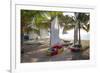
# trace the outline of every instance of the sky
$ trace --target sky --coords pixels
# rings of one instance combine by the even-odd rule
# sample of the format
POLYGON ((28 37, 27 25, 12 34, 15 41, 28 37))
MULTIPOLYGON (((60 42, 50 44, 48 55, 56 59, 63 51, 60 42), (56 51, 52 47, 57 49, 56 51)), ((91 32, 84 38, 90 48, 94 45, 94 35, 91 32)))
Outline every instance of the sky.
POLYGON ((63 15, 75 16, 74 15, 74 13, 70 13, 72 12, 68 13, 70 12, 64 12, 63 15))

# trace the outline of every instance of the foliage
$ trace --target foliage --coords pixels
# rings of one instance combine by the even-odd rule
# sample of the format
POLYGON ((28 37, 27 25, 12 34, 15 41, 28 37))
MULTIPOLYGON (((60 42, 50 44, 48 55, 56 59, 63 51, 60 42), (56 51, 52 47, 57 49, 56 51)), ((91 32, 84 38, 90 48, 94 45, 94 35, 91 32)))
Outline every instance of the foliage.
POLYGON ((79 28, 82 28, 86 31, 88 32, 90 28, 90 24, 88 23, 90 19, 90 17, 89 13, 79 13, 77 19, 80 23, 81 27, 79 28))
POLYGON ((88 23, 90 18, 89 19, 89 14, 87 13, 78 13, 78 15, 76 19, 78 20, 73 19, 75 18, 75 16, 71 16, 73 17, 66 15, 64 17, 63 12, 55 11, 44 11, 34 10, 36 11, 32 10, 23 10, 25 9, 21 10, 21 26, 23 30, 23 32, 29 32, 33 30, 37 30, 35 29, 38 28, 37 29, 39 33, 39 29, 47 29, 48 30, 50 28, 51 22, 55 16, 58 16, 58 18, 60 26, 63 26, 64 27, 64 31, 71 29, 73 29, 75 25, 75 24, 77 21, 77 20, 81 22, 82 23, 81 28, 82 28, 88 32, 90 27, 90 24, 86 24, 88 23), (28 27, 30 24, 36 25, 35 26, 36 28, 32 28, 28 27))

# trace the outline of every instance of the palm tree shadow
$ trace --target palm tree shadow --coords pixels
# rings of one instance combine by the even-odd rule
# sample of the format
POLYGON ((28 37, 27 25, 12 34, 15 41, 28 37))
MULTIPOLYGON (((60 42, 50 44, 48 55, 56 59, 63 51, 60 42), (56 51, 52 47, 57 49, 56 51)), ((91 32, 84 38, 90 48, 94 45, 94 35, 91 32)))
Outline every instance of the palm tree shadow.
POLYGON ((28 62, 28 63, 32 62, 45 61, 48 59, 48 58, 45 53, 46 53, 46 49, 50 46, 48 44, 36 43, 34 44, 30 44, 26 45, 26 43, 23 47, 23 49, 24 53, 21 52, 21 63, 25 63, 28 62))

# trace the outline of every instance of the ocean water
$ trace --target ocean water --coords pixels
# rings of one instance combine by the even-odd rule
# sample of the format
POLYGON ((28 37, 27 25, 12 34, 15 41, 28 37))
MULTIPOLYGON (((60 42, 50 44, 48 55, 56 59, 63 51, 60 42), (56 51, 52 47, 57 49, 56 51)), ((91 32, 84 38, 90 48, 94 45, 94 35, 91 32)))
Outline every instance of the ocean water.
MULTIPOLYGON (((68 40, 73 40, 74 38, 74 29, 67 31, 67 33, 66 34, 60 33, 59 36, 61 39, 68 40)), ((85 30, 81 29, 80 28, 81 40, 89 40, 90 38, 90 32, 86 32, 85 30)))

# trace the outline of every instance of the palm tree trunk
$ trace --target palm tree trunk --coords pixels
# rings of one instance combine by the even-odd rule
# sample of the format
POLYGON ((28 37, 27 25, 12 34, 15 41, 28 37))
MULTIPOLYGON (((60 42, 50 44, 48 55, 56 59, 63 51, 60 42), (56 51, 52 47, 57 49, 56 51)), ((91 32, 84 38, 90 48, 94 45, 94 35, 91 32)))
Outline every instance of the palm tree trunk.
POLYGON ((78 31, 79 25, 78 27, 78 22, 77 18, 79 14, 75 12, 75 18, 77 22, 76 23, 74 29, 74 46, 78 41, 78 31))
POLYGON ((81 47, 81 39, 80 28, 80 21, 78 25, 79 25, 79 47, 81 47))
POLYGON ((78 25, 76 24, 74 28, 74 46, 78 41, 78 25))

